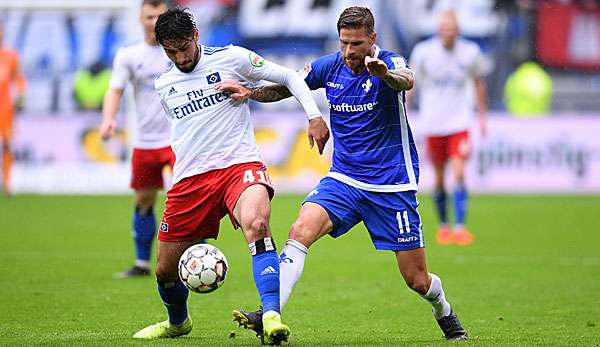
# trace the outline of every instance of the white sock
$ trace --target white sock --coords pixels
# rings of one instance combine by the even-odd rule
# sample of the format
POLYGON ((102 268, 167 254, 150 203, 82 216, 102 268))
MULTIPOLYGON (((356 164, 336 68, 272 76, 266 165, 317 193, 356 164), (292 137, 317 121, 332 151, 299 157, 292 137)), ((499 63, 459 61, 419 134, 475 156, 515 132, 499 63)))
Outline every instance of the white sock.
POLYGON ((303 271, 304 264, 308 249, 298 241, 292 239, 288 239, 282 251, 280 258, 280 305, 282 310, 288 300, 292 290, 301 275, 303 271))
POLYGON ((433 314, 436 320, 438 320, 444 316, 448 316, 451 312, 451 307, 446 298, 442 287, 442 283, 439 277, 433 273, 429 273, 431 280, 430 288, 426 294, 421 296, 426 300, 432 305, 433 314))
POLYGON ((137 266, 146 269, 150 269, 150 261, 146 260, 144 260, 136 259, 135 264, 137 266))

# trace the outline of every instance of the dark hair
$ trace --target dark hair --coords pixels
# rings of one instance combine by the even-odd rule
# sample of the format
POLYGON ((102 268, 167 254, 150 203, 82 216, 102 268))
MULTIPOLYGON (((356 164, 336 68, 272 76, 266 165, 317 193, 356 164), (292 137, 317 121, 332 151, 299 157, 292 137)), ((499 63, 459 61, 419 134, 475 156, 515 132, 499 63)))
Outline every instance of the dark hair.
POLYGON ((163 4, 167 5, 167 7, 170 7, 169 4, 168 0, 142 0, 141 6, 148 5, 152 6, 153 7, 157 7, 163 4))
POLYGON ((175 7, 177 8, 172 8, 158 17, 155 27, 155 36, 157 41, 160 45, 164 45, 164 42, 170 40, 188 40, 193 38, 196 25, 192 15, 184 9, 175 7))
POLYGON ((369 8, 365 7, 353 6, 345 9, 341 14, 338 20, 337 25, 338 34, 342 28, 365 28, 368 35, 372 34, 374 31, 374 18, 372 13, 369 8))

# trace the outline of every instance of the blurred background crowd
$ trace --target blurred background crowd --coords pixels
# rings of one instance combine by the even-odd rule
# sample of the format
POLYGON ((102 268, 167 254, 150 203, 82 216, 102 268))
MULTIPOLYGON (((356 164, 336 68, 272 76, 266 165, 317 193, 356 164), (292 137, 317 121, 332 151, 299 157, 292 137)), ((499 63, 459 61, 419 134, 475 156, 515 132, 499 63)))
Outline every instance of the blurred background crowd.
MULTIPOLYGON (((563 118, 600 118, 600 1, 590 0, 362 0, 174 0, 172 4, 187 7, 194 13, 203 43, 214 46, 235 44, 254 50, 267 58, 293 69, 299 69, 316 57, 338 50, 336 19, 343 8, 352 5, 367 5, 374 11, 379 45, 408 57, 416 43, 436 33, 436 17, 443 9, 454 8, 459 17, 461 34, 479 44, 484 54, 489 105, 492 118, 563 118)), ((118 48, 143 37, 138 20, 139 0, 97 1, 56 1, 0 1, 4 30, 4 45, 16 49, 20 55, 22 69, 27 80, 27 89, 16 131, 15 150, 17 169, 23 177, 29 177, 27 168, 41 163, 79 161, 127 163, 126 133, 121 133, 120 142, 101 143, 96 132, 104 94, 108 85, 113 57, 118 48), (73 131, 77 136, 66 135, 58 140, 43 137, 54 124, 57 133, 73 131), (76 148, 85 148, 80 154, 76 148)), ((557 162, 569 169, 583 165, 578 144, 563 145, 550 141, 533 160, 557 162)), ((258 112, 296 112, 298 106, 292 99, 281 102, 252 106, 258 112)), ((15 173, 16 191, 40 191, 46 189, 18 177, 15 173)), ((594 150, 585 150, 590 161, 600 157, 594 150)), ((321 96, 319 102, 326 110, 326 101, 321 96)), ((480 162, 487 152, 480 152, 480 162)), ((128 174, 123 169, 120 178, 128 174)))

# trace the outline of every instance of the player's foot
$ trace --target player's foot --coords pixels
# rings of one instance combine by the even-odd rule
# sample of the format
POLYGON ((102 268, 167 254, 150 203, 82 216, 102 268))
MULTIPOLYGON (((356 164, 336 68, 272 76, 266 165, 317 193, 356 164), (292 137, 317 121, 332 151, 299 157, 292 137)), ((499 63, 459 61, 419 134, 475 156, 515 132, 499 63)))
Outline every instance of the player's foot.
POLYGON ((453 237, 452 232, 448 226, 440 226, 437 233, 436 238, 437 242, 440 244, 445 245, 452 244, 454 241, 453 237))
POLYGON ((278 345, 285 341, 288 341, 290 331, 289 327, 281 323, 280 314, 274 311, 269 311, 264 314, 262 319, 263 325, 263 343, 271 345, 278 345))
POLYGON ((468 230, 464 228, 456 229, 453 235, 454 243, 458 245, 469 245, 473 243, 474 241, 474 237, 468 230))
POLYGON ((468 340, 468 335, 466 331, 462 326, 460 322, 455 313, 452 310, 449 315, 441 318, 437 321, 447 340, 468 340))
POLYGON ((262 339, 263 333, 263 323, 262 319, 263 311, 261 306, 258 310, 253 312, 240 309, 234 309, 232 312, 233 320, 237 322, 241 326, 247 329, 253 330, 256 334, 256 336, 262 339))
POLYGON ((142 267, 135 265, 133 267, 128 270, 124 272, 116 273, 115 276, 117 278, 126 278, 137 277, 150 276, 150 269, 148 268, 142 267))
POLYGON ((190 333, 193 327, 192 319, 189 316, 181 326, 177 326, 170 324, 168 320, 147 327, 137 332, 133 336, 133 338, 142 339, 174 338, 180 336, 186 335, 190 333))

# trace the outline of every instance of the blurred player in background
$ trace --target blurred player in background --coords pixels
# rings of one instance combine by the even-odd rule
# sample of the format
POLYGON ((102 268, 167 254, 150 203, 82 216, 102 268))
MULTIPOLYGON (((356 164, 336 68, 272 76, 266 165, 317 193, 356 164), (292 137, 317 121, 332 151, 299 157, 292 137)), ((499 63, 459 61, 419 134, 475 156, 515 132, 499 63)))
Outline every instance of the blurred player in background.
POLYGON ((136 260, 132 268, 117 275, 120 277, 149 276, 152 244, 157 229, 154 213, 154 206, 158 189, 163 189, 163 167, 174 165, 175 157, 170 146, 170 125, 154 89, 154 79, 172 64, 156 41, 154 34, 155 23, 159 15, 167 11, 168 7, 165 0, 142 0, 140 19, 144 32, 144 40, 138 43, 120 48, 115 56, 109 88, 105 96, 103 106, 103 118, 100 130, 101 139, 107 140, 114 135, 116 128, 116 115, 119 110, 125 87, 128 83, 132 84, 135 101, 137 121, 132 156, 132 169, 130 186, 135 191, 135 208, 133 218, 133 238, 135 246, 136 260))
POLYGON ((16 51, 3 47, 4 29, 0 22, 0 135, 2 150, 2 183, 3 191, 6 196, 10 196, 10 183, 12 163, 11 142, 13 131, 13 123, 15 108, 18 112, 23 105, 26 84, 26 80, 20 69, 18 53, 16 51))
POLYGON ((442 13, 439 20, 439 35, 415 45, 409 64, 414 71, 418 82, 416 86, 419 93, 419 108, 429 156, 434 167, 435 177, 433 196, 440 223, 436 239, 441 244, 450 244, 469 245, 475 239, 465 226, 468 196, 465 181, 465 163, 469 156, 470 148, 468 131, 472 123, 474 106, 476 102, 480 129, 482 136, 486 134, 486 91, 482 73, 482 56, 477 44, 458 37, 458 21, 454 11, 449 10, 442 13), (445 168, 448 161, 455 181, 453 197, 454 204, 455 224, 453 230, 448 226, 447 197, 445 182, 445 168))
POLYGON ((251 253, 254 279, 264 310, 261 320, 265 342, 275 344, 287 340, 290 330, 280 320, 279 268, 278 257, 269 226, 270 206, 273 190, 265 167, 260 158, 251 122, 248 101, 237 102, 226 93, 214 88, 223 78, 246 84, 264 80, 284 84, 301 103, 309 119, 309 137, 316 142, 321 153, 329 135, 329 131, 304 81, 296 72, 267 61, 255 53, 237 46, 209 47, 198 44, 198 31, 191 14, 175 7, 160 16, 156 24, 156 38, 175 65, 157 79, 155 85, 161 101, 172 122, 172 146, 177 158, 173 173, 173 186, 167 193, 166 208, 160 225, 156 273, 159 294, 167 310, 169 320, 146 327, 134 334, 134 338, 152 339, 187 335, 192 329, 192 322, 187 313, 188 290, 178 277, 178 261, 183 252, 202 238, 217 238, 219 230, 219 221, 228 214, 235 228, 240 226, 251 253))
MULTIPOLYGON (((285 304, 301 274, 309 247, 324 235, 340 237, 362 221, 367 228, 376 249, 393 251, 397 265, 407 285, 432 305, 433 315, 448 340, 466 339, 467 335, 445 297, 440 278, 427 270, 425 249, 417 198, 419 164, 417 152, 404 107, 404 92, 413 87, 413 75, 402 57, 393 52, 381 49, 375 44, 374 19, 370 9, 363 7, 348 7, 340 15, 337 25, 339 36, 340 52, 325 56, 306 66, 302 71, 306 82, 311 89, 325 88, 330 108, 331 127, 334 140, 333 161, 330 171, 304 201, 297 220, 292 226, 286 243, 280 257, 281 279, 281 305, 285 304)), ((289 97, 290 93, 285 86, 265 86, 249 91, 235 83, 225 82, 220 87, 232 92, 232 97, 242 99, 248 96, 260 102, 273 102, 289 97)), ((256 312, 233 310, 234 320, 260 334, 260 321, 256 312)))

